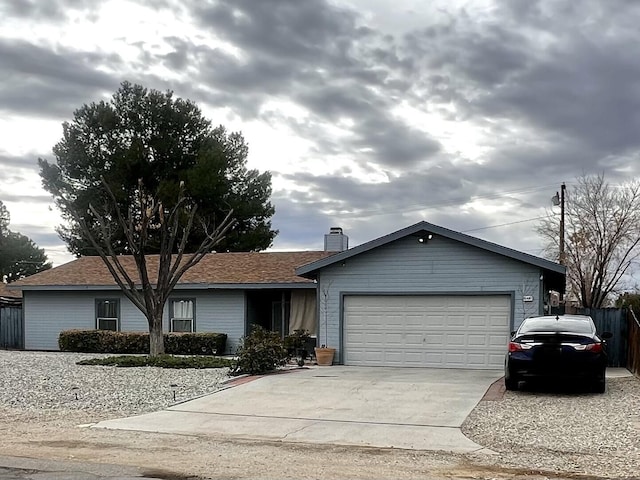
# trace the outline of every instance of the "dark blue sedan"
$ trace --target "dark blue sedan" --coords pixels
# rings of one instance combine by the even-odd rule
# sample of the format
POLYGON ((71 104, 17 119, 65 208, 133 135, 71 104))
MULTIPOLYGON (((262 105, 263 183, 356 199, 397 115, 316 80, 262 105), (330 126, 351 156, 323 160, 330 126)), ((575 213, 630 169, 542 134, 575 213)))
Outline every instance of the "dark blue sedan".
POLYGON ((603 393, 606 387, 605 374, 607 362, 604 340, 611 337, 611 333, 603 333, 601 337, 597 335, 595 326, 591 317, 579 315, 560 315, 533 317, 525 319, 509 341, 505 364, 505 387, 509 390, 518 390, 519 382, 537 378, 576 380, 587 383, 594 392, 603 393))

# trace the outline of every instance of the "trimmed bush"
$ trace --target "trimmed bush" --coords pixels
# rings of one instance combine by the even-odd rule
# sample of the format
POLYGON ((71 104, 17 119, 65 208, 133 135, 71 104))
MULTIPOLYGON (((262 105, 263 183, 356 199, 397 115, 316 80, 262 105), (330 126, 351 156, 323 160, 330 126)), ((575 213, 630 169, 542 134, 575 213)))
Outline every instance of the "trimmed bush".
POLYGON ((170 333, 164 335, 165 351, 169 354, 192 355, 221 355, 225 353, 227 336, 226 334, 216 333, 170 333))
POLYGON ((233 368, 233 373, 238 374, 248 374, 253 375, 260 374, 272 371, 281 366, 285 365, 287 360, 288 354, 279 333, 268 331, 259 326, 254 326, 251 333, 243 338, 241 345, 238 349, 237 354, 237 359, 233 368))
POLYGON ((284 345, 290 357, 299 356, 306 358, 313 349, 315 345, 315 339, 312 338, 307 330, 301 329, 296 329, 293 333, 284 337, 284 345))
POLYGON ((201 356, 178 357, 164 354, 156 357, 142 356, 116 356, 84 360, 77 362, 78 365, 94 365, 124 367, 142 367, 149 366, 165 368, 173 368, 177 369, 192 368, 198 369, 231 367, 233 363, 231 360, 219 357, 205 356, 201 356))
MULTIPOLYGON (((99 353, 142 354, 149 353, 149 333, 141 332, 118 332, 103 330, 68 330, 60 333, 59 340, 59 347, 61 351, 74 352, 99 353)), ((191 355, 210 355, 221 354, 225 353, 227 335, 219 333, 166 333, 164 337, 165 350, 166 354, 191 355)))

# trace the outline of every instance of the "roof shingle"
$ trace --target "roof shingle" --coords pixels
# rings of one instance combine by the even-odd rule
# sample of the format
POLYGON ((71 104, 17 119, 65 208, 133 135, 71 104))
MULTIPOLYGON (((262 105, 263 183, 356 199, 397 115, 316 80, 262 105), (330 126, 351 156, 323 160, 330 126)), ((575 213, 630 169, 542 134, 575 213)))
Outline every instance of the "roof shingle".
POLYGON ((11 298, 22 298, 22 293, 20 290, 10 289, 7 288, 7 284, 0 282, 0 297, 11 298))
MULTIPOLYGON (((216 253, 207 254, 199 263, 187 271, 178 284, 262 284, 311 283, 311 280, 300 277, 295 274, 295 268, 328 256, 336 252, 312 251, 302 252, 266 252, 216 253)), ((15 283, 16 286, 26 287, 41 286, 114 286, 115 282, 101 258, 97 256, 88 256, 79 258, 68 263, 23 279, 15 283)), ((159 256, 150 254, 147 258, 147 269, 151 282, 155 284, 159 256)), ((136 272, 133 256, 120 256, 120 261, 128 272, 136 272)), ((138 279, 137 273, 131 277, 138 279)))

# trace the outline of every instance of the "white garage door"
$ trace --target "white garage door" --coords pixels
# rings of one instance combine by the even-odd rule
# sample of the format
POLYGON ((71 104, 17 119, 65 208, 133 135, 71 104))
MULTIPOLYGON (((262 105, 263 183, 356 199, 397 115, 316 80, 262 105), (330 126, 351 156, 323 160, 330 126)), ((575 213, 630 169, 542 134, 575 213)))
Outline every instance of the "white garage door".
POLYGON ((503 295, 467 295, 463 296, 344 296, 344 364, 349 365, 433 367, 450 368, 472 368, 483 369, 502 368, 509 335, 510 297, 503 295))

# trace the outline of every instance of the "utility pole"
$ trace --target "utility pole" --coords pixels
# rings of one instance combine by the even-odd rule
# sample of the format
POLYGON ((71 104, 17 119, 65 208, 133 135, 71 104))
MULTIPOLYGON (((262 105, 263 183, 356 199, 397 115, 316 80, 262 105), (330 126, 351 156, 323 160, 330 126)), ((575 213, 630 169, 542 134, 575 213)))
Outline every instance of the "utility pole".
POLYGON ((559 248, 559 262, 562 266, 566 264, 565 259, 565 196, 566 186, 564 182, 561 185, 560 194, 556 193, 552 200, 553 204, 561 207, 560 216, 559 248))
MULTIPOLYGON (((558 191, 551 199, 554 206, 560 206, 560 220, 559 243, 559 263, 564 266, 566 266, 565 246, 565 198, 566 186, 564 182, 562 182, 559 195, 558 191)), ((563 308, 566 307, 565 302, 565 293, 566 285, 560 293, 559 291, 559 301, 563 308)))
POLYGON ((560 206, 561 206, 560 232, 560 236, 559 243, 560 247, 559 260, 560 265, 566 265, 565 252, 565 194, 566 186, 564 181, 561 186, 560 206))

